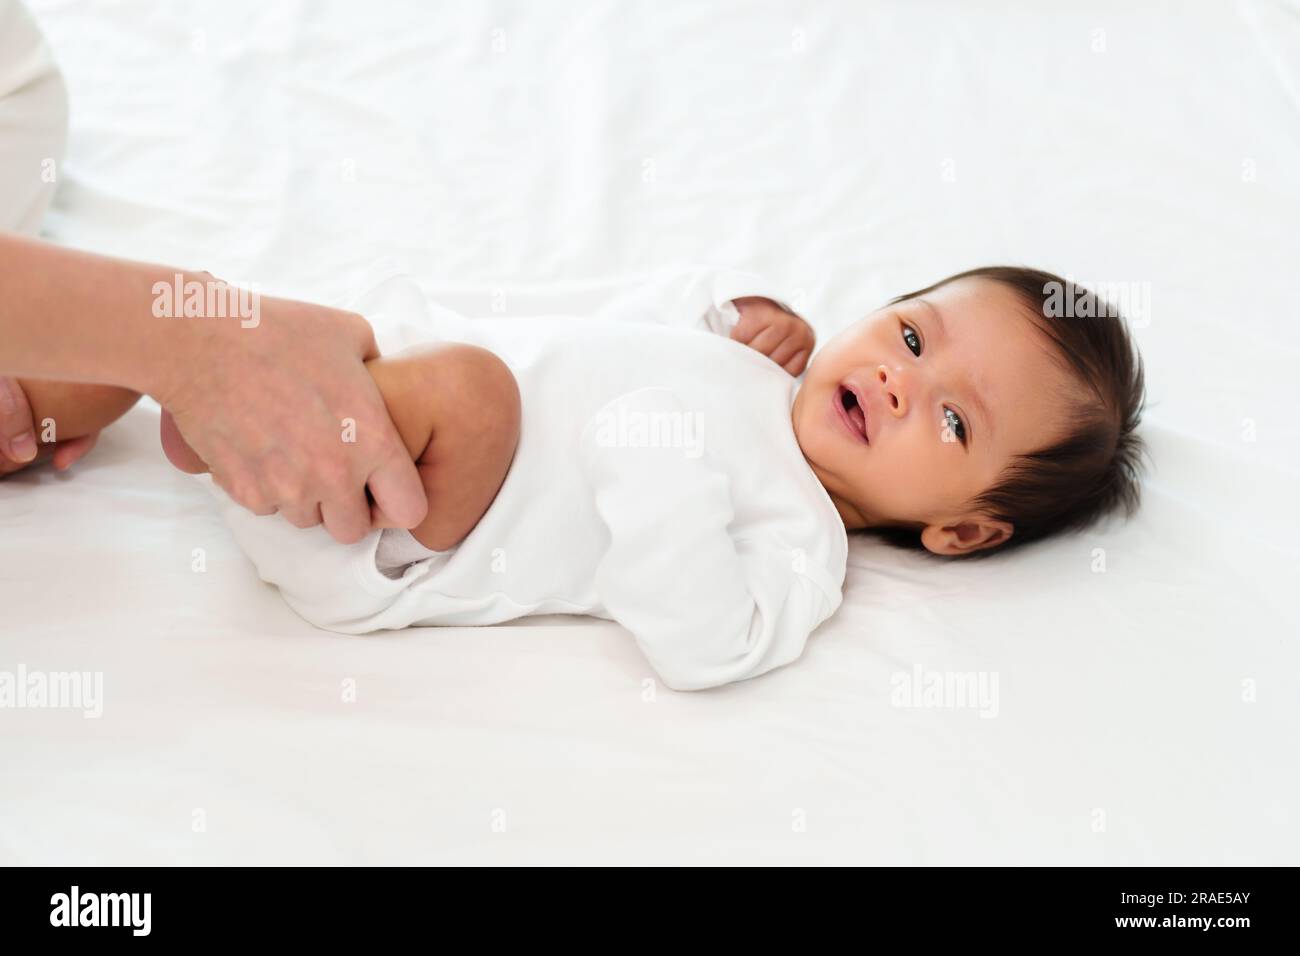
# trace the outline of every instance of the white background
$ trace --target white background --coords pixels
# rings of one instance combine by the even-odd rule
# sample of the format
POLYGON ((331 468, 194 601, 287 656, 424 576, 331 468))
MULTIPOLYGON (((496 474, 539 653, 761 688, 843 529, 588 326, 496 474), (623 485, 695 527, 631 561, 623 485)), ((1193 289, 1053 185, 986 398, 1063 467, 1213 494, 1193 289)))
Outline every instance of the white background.
POLYGON ((168 468, 156 446, 157 406, 142 404, 67 478, 43 470, 0 483, 0 668, 103 671, 104 717, 50 710, 0 710, 0 861, 14 863, 509 861, 1197 864, 1296 863, 1300 665, 1297 642, 1296 260, 1300 247, 1300 12, 1294 4, 1015 4, 210 2, 43 0, 33 5, 71 86, 72 137, 47 235, 70 245, 195 268, 320 300, 345 301, 375 266, 408 269, 432 296, 469 313, 589 306, 579 290, 683 261, 745 266, 789 287, 823 338, 893 296, 977 263, 1022 262, 1089 280, 1148 282, 1153 312, 1136 334, 1147 364, 1150 404, 1144 428, 1155 462, 1139 517, 971 566, 946 566, 854 537, 843 610, 815 634, 799 663, 758 680, 703 694, 643 693, 650 669, 614 624, 555 617, 504 627, 346 638, 313 631, 254 576, 199 486, 168 468), (891 706, 891 677, 914 669, 997 673, 999 713, 891 706))

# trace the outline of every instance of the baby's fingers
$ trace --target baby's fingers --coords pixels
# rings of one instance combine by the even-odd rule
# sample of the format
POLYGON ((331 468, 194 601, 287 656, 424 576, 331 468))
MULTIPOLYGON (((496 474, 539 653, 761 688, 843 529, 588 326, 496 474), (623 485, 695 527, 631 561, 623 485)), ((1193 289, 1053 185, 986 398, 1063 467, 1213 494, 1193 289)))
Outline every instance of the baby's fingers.
POLYGON ((783 364, 783 368, 792 376, 796 377, 802 373, 806 367, 811 350, 806 348, 795 354, 790 360, 783 364))
POLYGON ((749 347, 762 354, 770 357, 782 343, 785 337, 783 330, 773 324, 765 328, 755 336, 747 343, 749 347))
POLYGON ((768 326, 755 310, 748 312, 742 312, 739 320, 732 330, 730 335, 731 339, 745 345, 750 345, 755 337, 761 332, 765 330, 768 326))
POLYGON ((791 333, 778 346, 769 353, 770 360, 783 367, 800 351, 806 348, 806 344, 801 336, 791 333))

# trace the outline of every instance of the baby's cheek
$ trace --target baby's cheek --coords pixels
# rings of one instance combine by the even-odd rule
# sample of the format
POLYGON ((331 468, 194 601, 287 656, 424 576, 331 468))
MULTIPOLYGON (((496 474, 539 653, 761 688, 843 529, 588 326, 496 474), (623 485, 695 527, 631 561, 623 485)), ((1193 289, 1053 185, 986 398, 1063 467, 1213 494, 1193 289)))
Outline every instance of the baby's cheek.
POLYGON ((948 447, 941 442, 937 428, 919 428, 920 423, 912 423, 917 427, 909 434, 896 432, 889 443, 875 449, 881 454, 873 461, 872 476, 877 484, 879 494, 888 499, 894 518, 902 520, 916 520, 941 508, 961 481, 956 465, 948 456, 948 447))

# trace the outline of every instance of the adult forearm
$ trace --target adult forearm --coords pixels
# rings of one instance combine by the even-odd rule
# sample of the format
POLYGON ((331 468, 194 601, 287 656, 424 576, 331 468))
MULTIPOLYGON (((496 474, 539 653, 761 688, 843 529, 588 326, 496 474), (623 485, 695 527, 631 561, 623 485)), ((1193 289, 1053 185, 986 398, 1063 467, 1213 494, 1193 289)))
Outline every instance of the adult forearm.
MULTIPOLYGON (((188 330, 181 321, 154 315, 155 282, 174 284, 177 268, 124 260, 64 248, 19 236, 0 233, 0 364, 0 374, 25 377, 115 385, 156 396, 165 387, 176 352, 188 330)), ((180 272, 184 278, 210 277, 180 272)))
POLYGON ((150 395, 164 407, 178 436, 235 501, 261 515, 278 511, 301 528, 324 522, 332 535, 344 544, 358 542, 372 527, 372 506, 402 528, 412 528, 424 518, 428 504, 415 467, 363 362, 378 355, 371 327, 361 314, 297 301, 242 293, 207 274, 77 252, 0 234, 0 375, 110 385, 150 395))

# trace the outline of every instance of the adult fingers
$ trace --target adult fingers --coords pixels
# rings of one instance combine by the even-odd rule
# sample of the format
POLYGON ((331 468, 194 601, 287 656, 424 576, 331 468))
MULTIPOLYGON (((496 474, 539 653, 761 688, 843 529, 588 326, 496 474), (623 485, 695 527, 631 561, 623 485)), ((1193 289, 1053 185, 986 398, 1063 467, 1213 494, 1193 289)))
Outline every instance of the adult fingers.
POLYGON ((19 465, 30 463, 36 456, 38 449, 33 426, 31 409, 22 388, 14 378, 0 376, 0 454, 19 465))
POLYGON ((371 519, 377 527, 380 518, 394 526, 407 529, 414 527, 425 518, 428 508, 424 487, 414 463, 404 451, 400 454, 393 455, 368 477, 368 486, 375 503, 371 519))
POLYGON ((171 464, 180 471, 190 474, 202 474, 209 470, 207 464, 198 455, 183 437, 170 412, 165 408, 161 410, 160 425, 160 443, 165 455, 171 464))
POLYGON ((278 509, 256 486, 248 482, 231 480, 224 472, 212 471, 212 480, 237 504, 257 516, 267 516, 276 513, 278 509))
POLYGON ((369 361, 380 356, 373 332, 373 328, 364 317, 358 316, 359 321, 358 328, 360 351, 362 361, 369 361))
POLYGON ((404 526, 399 524, 385 514, 381 506, 375 504, 371 506, 371 525, 372 529, 388 529, 403 528, 404 526))
POLYGON ((288 505, 281 507, 280 512, 290 523, 299 528, 305 528, 314 527, 322 523, 323 518, 320 506, 316 504, 304 505, 298 504, 296 505, 288 505))
POLYGON ((353 544, 365 537, 371 528, 370 510, 368 502, 363 491, 356 494, 320 503, 320 510, 325 527, 332 537, 341 544, 353 544))
POLYGON ((100 433, 96 432, 89 435, 57 443, 53 455, 53 463, 55 468, 60 471, 64 471, 87 454, 95 447, 100 433))

